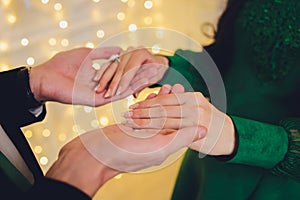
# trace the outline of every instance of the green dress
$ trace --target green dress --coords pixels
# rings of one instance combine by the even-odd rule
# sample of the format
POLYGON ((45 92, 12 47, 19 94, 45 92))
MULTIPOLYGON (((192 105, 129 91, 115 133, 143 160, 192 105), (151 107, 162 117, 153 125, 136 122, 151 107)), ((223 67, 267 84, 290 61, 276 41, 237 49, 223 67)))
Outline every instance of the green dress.
MULTIPOLYGON (((218 199, 300 199, 300 76, 300 22, 299 18, 300 10, 299 0, 247 0, 233 22, 232 58, 226 70, 220 69, 226 90, 227 100, 227 114, 232 117, 236 130, 237 142, 235 152, 230 156, 219 157, 207 156, 203 158, 198 158, 198 152, 191 150, 187 151, 178 175, 172 198, 173 200, 218 199)), ((184 75, 190 82, 195 90, 201 91, 208 96, 207 91, 200 77, 194 73, 192 64, 194 60, 201 58, 201 52, 194 52, 183 50, 178 50, 175 55, 169 57, 170 66, 184 75), (187 54, 188 61, 181 56, 187 54)), ((179 81, 166 74, 164 83, 174 83, 179 81)), ((218 49, 222 52, 226 53, 227 49, 218 49)), ((216 64, 220 67, 223 59, 216 64)))

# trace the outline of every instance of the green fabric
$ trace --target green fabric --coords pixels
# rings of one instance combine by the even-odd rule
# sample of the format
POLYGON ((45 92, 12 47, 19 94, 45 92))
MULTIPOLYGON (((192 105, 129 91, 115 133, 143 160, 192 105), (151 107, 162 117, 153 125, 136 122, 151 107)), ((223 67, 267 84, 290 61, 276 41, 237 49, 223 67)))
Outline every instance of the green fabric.
POLYGON ((17 168, 4 156, 2 152, 0 152, 0 168, 7 176, 12 182, 13 183, 23 191, 27 191, 32 186, 29 182, 17 168))
POLYGON ((231 116, 232 119, 238 132, 237 136, 238 144, 238 150, 235 156, 229 162, 263 167, 266 168, 270 168, 274 167, 277 163, 283 159, 287 151, 288 141, 287 133, 283 127, 277 126, 272 125, 242 118, 231 116))
MULTIPOLYGON (((235 36, 233 57, 230 67, 223 76, 227 97, 227 112, 233 119, 239 140, 236 153, 229 161, 225 161, 209 156, 200 159, 197 152, 189 150, 185 156, 177 178, 172 200, 219 199, 300 199, 300 157, 299 138, 280 121, 293 117, 298 117, 288 121, 295 124, 300 116, 299 98, 300 52, 299 42, 300 36, 300 24, 299 19, 300 1, 296 0, 250 0, 245 3, 245 8, 239 15, 234 28, 235 36)), ((188 78, 194 90, 202 91, 206 89, 201 79, 191 72, 193 60, 197 55, 192 53, 189 62, 183 61, 183 57, 178 55, 169 58, 171 66, 188 78), (200 84, 196 83, 199 79, 200 84)))

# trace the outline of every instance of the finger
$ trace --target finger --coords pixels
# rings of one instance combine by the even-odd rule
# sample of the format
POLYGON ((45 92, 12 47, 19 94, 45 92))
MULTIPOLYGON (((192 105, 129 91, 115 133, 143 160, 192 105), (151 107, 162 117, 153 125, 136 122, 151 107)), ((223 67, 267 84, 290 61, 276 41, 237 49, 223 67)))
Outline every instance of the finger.
POLYGON ((158 71, 158 64, 152 63, 154 64, 143 64, 136 74, 135 75, 133 79, 131 80, 131 84, 143 78, 147 78, 146 77, 149 79, 157 75, 158 71))
POLYGON ((129 58, 130 60, 131 55, 125 52, 132 50, 131 49, 133 48, 129 47, 123 54, 120 58, 120 63, 118 63, 118 66, 116 71, 110 83, 109 82, 108 91, 106 95, 105 93, 106 98, 115 95, 115 94, 118 95, 120 94, 119 90, 122 86, 120 83, 121 80, 124 75, 124 70, 125 68, 128 64, 129 58))
POLYGON ((129 127, 136 129, 179 129, 185 127, 193 126, 197 123, 195 123, 189 118, 179 118, 181 119, 175 118, 158 118, 152 119, 154 118, 148 119, 134 119, 126 118, 126 120, 122 122, 123 125, 129 127))
POLYGON ((166 85, 163 85, 160 89, 158 93, 158 95, 169 94, 171 92, 172 88, 172 86, 168 84, 164 84, 166 85))
POLYGON ((177 131, 171 134, 164 135, 163 140, 165 140, 169 142, 164 148, 165 155, 166 157, 175 152, 185 147, 187 147, 195 141, 196 141, 205 137, 207 133, 207 129, 205 127, 201 126, 192 127, 188 127, 180 129, 177 131))
POLYGON ((167 95, 159 95, 156 97, 151 99, 147 99, 143 101, 137 102, 139 103, 134 104, 129 107, 131 109, 144 108, 148 108, 156 106, 169 106, 180 105, 184 103, 183 95, 181 94, 169 94, 167 95))
MULTIPOLYGON (((190 109, 185 109, 185 107, 179 106, 168 106, 164 107, 158 106, 156 107, 148 108, 134 109, 127 112, 125 112, 123 116, 126 118, 138 119, 161 118, 167 117, 168 118, 183 118, 189 116, 189 113, 190 109)), ((195 115, 196 113, 198 111, 195 111, 195 115)))
POLYGON ((98 82, 98 83, 94 90, 97 93, 99 93, 103 91, 106 87, 106 85, 105 84, 101 84, 100 81, 101 77, 102 79, 103 74, 106 70, 106 69, 110 67, 111 63, 109 62, 105 63, 104 63, 99 70, 97 70, 93 79, 93 81, 98 82))
POLYGON ((152 93, 146 97, 146 99, 150 99, 156 97, 158 95, 165 94, 169 94, 171 90, 171 86, 167 84, 166 84, 162 86, 159 91, 158 94, 152 93))
POLYGON ((180 84, 175 84, 172 88, 171 93, 175 94, 180 93, 184 93, 184 87, 180 84))
POLYGON ((100 48, 96 48, 89 54, 89 58, 93 60, 98 59, 106 59, 110 58, 111 55, 116 54, 120 54, 122 50, 120 47, 98 47, 100 48))
MULTIPOLYGON (((116 62, 112 62, 109 66, 104 72, 105 73, 103 73, 98 85, 100 86, 99 92, 100 91, 107 87, 107 86, 111 80, 115 73, 117 69, 118 65, 118 63, 116 62)), ((107 96, 103 95, 105 96, 103 97, 109 97, 107 96)), ((107 90, 106 95, 108 92, 107 90)))
POLYGON ((120 82, 121 88, 118 88, 118 93, 121 93, 129 87, 131 82, 138 71, 145 62, 147 60, 151 58, 151 56, 149 52, 145 49, 143 48, 139 48, 141 49, 136 49, 132 51, 132 49, 127 53, 131 55, 126 67, 125 69, 124 67, 124 74, 120 82))
POLYGON ((164 106, 181 105, 185 104, 194 105, 203 105, 201 104, 208 102, 200 92, 187 92, 185 93, 171 94, 163 95, 159 95, 155 98, 151 99, 147 99, 134 104, 129 107, 130 109, 143 108, 158 106, 164 106))

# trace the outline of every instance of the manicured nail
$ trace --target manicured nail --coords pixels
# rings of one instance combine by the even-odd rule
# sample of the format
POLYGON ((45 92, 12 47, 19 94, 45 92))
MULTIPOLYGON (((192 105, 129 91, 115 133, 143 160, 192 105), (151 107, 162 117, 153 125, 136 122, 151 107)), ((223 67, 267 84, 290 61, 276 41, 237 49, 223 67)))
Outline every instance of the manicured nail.
POLYGON ((106 98, 110 97, 111 93, 111 89, 107 89, 109 90, 105 93, 104 98, 106 98))
POLYGON ((122 88, 123 87, 119 86, 116 92, 116 94, 117 96, 121 94, 122 88))
POLYGON ((135 93, 133 94, 134 98, 137 98, 139 94, 140 93, 135 93))
POLYGON ((207 131, 206 128, 200 127, 202 128, 198 128, 198 135, 199 139, 200 139, 204 137, 205 137, 207 131))
POLYGON ((98 84, 94 89, 95 92, 100 88, 100 84, 98 84))
POLYGON ((134 104, 128 107, 131 109, 134 109, 138 108, 139 104, 137 103, 134 104))
POLYGON ((131 111, 127 111, 129 112, 125 112, 123 115, 123 117, 128 118, 132 117, 133 116, 133 112, 131 111))

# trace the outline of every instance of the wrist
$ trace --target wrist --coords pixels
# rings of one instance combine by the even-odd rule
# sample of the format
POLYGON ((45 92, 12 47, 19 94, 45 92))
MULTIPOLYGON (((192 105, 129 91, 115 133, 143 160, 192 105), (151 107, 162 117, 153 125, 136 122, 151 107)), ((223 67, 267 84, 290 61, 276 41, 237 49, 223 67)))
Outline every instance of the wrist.
POLYGON ((32 67, 34 68, 30 68, 29 72, 28 70, 29 77, 29 81, 30 89, 32 92, 33 96, 36 101, 42 102, 44 100, 41 97, 41 79, 39 75, 39 71, 37 67, 32 67))

